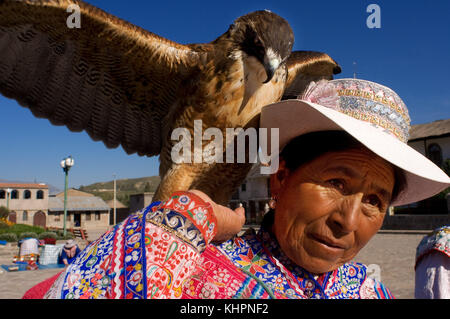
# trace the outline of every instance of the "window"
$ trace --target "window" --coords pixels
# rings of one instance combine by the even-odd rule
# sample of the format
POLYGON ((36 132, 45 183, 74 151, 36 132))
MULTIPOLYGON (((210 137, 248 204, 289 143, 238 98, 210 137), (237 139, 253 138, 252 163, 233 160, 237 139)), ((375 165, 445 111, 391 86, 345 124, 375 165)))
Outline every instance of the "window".
POLYGON ((5 199, 6 197, 6 192, 4 190, 0 190, 0 199, 5 199))
POLYGON ((442 152, 441 148, 438 144, 434 143, 428 146, 428 158, 434 163, 438 166, 441 167, 442 165, 442 152))
POLYGON ((36 196, 37 199, 44 199, 44 192, 42 190, 38 190, 36 196))
POLYGON ((18 192, 17 190, 13 190, 11 193, 11 199, 18 199, 18 192))
POLYGON ((101 212, 97 211, 95 213, 95 220, 98 221, 102 218, 99 217, 101 217, 100 213, 101 212))
POLYGON ((27 211, 23 211, 22 221, 23 219, 23 221, 27 221, 28 219, 28 212, 27 211))
POLYGON ((86 221, 91 221, 91 212, 89 211, 87 212, 86 213, 86 221))
POLYGON ((245 192, 246 190, 246 183, 243 183, 241 186, 241 191, 245 192))
POLYGON ((24 197, 22 198, 26 199, 30 199, 31 197, 31 191, 29 190, 25 190, 24 193, 24 197))

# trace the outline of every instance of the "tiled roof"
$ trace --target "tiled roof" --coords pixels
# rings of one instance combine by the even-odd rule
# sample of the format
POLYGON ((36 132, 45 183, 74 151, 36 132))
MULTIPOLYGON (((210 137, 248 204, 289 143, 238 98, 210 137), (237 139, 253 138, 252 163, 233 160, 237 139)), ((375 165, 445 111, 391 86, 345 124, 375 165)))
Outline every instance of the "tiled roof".
MULTIPOLYGON (((84 196, 71 196, 67 198, 67 211, 101 211, 110 210, 110 208, 101 198, 93 196, 92 197, 84 196)), ((49 206, 48 211, 64 211, 64 197, 49 197, 49 206)))
MULTIPOLYGON (((127 208, 124 204, 116 199, 116 208, 127 208)), ((114 208, 114 201, 112 198, 111 200, 107 200, 106 202, 110 208, 114 208)))
MULTIPOLYGON (((95 195, 88 193, 84 192, 74 189, 71 188, 67 190, 67 196, 85 196, 92 197, 95 195)), ((56 194, 54 195, 57 197, 64 197, 64 191, 63 191, 56 194)))
POLYGON ((440 120, 429 123, 424 124, 420 124, 411 126, 410 132, 410 136, 409 141, 429 137, 436 137, 441 136, 446 134, 450 134, 450 118, 445 120, 440 120))
POLYGON ((45 184, 29 183, 0 183, 0 189, 4 189, 8 188, 15 189, 37 189, 35 188, 42 189, 47 189, 48 187, 49 186, 45 184))

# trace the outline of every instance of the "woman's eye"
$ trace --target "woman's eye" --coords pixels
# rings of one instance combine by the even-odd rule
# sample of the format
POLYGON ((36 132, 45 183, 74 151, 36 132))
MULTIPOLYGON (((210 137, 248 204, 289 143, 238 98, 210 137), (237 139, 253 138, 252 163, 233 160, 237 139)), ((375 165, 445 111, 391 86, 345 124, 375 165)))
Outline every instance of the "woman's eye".
POLYGON ((340 189, 338 190, 343 190, 345 189, 345 185, 344 181, 343 181, 339 179, 330 179, 332 180, 328 180, 327 182, 334 187, 340 189))
POLYGON ((367 203, 373 206, 381 208, 382 204, 382 203, 379 197, 375 195, 369 195, 367 199, 367 203))

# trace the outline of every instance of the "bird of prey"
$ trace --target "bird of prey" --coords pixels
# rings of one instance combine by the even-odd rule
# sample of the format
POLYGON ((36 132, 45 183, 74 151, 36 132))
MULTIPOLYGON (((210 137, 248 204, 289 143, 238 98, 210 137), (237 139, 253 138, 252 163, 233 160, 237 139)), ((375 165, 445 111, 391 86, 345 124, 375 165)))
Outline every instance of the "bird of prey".
POLYGON ((47 118, 53 125, 65 125, 72 131, 86 131, 93 140, 103 142, 109 149, 121 146, 129 154, 136 153, 141 156, 160 156, 160 175, 162 179, 154 198, 162 201, 175 191, 195 188, 203 191, 218 203, 226 203, 250 170, 252 164, 209 163, 174 163, 171 159, 171 150, 175 142, 171 138, 172 129, 181 127, 193 132, 195 120, 202 120, 203 128, 216 127, 225 132, 225 128, 241 128, 257 127, 261 108, 285 97, 298 96, 312 80, 327 79, 340 72, 340 66, 325 53, 303 51, 291 52, 294 40, 293 31, 286 20, 267 10, 253 12, 236 19, 226 32, 210 43, 186 45, 175 43, 118 18, 82 1, 70 0, 0 0, 0 93, 16 100, 39 118, 47 118), (68 25, 71 4, 80 10, 80 27, 73 28, 68 25))

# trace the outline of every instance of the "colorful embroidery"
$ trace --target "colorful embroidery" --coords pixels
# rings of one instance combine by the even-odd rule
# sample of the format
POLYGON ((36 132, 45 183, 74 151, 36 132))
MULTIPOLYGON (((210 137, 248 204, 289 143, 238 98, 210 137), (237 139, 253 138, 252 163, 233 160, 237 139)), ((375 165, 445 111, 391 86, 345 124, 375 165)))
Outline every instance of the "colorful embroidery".
POLYGON ((110 294, 106 297, 114 299, 122 298, 123 294, 123 282, 122 278, 123 273, 124 249, 124 229, 127 223, 123 222, 118 225, 117 228, 116 235, 114 239, 114 248, 112 253, 111 274, 111 287, 110 294))
POLYGON ((123 268, 124 266, 124 278, 125 282, 124 291, 124 297, 127 299, 141 299, 146 297, 146 283, 144 279, 144 272, 146 268, 145 259, 145 251, 144 253, 145 246, 144 240, 145 220, 145 215, 149 210, 148 208, 143 214, 139 213, 128 218, 127 225, 124 230, 124 251, 125 249, 123 268))
POLYGON ((156 299, 166 298, 177 299, 182 297, 182 292, 183 282, 187 279, 194 269, 200 256, 198 252, 190 245, 185 243, 176 236, 170 233, 165 232, 164 229, 159 228, 148 222, 146 230, 146 262, 147 266, 146 270, 147 292, 147 298, 156 299))
POLYGON ((334 271, 320 276, 315 276, 291 262, 280 249, 275 239, 263 227, 258 234, 248 234, 244 236, 222 244, 218 247, 237 266, 248 271, 267 285, 277 297, 298 298, 362 298, 392 298, 390 292, 382 285, 367 276, 366 268, 363 264, 355 263, 345 264, 334 271), (361 289, 364 290, 361 296, 361 289))
POLYGON ((51 298, 242 298, 393 298, 388 290, 381 284, 367 277, 365 265, 354 263, 346 264, 334 271, 320 276, 314 276, 290 261, 280 249, 275 238, 263 227, 258 234, 251 232, 217 246, 208 244, 215 234, 215 221, 209 207, 199 198, 188 193, 178 193, 166 203, 154 203, 143 211, 129 217, 86 248, 58 279, 45 296, 51 298))
POLYGON ((96 241, 92 243, 81 252, 73 263, 69 265, 65 273, 66 275, 62 289, 61 298, 66 299, 87 299, 91 298, 100 299, 105 298, 111 286, 108 272, 111 262, 111 255, 113 248, 113 240, 117 227, 104 235, 96 241))
POLYGON ((450 226, 443 226, 436 229, 430 234, 424 237, 419 244, 416 250, 416 265, 424 256, 433 251, 440 252, 450 257, 450 226))

